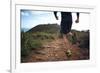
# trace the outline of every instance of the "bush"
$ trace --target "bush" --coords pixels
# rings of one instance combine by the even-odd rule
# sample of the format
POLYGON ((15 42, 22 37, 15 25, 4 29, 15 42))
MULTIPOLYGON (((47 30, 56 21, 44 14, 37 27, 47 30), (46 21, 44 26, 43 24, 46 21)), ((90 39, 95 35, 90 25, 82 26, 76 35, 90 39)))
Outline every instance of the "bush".
POLYGON ((21 35, 21 56, 24 57, 29 55, 29 54, 32 50, 36 51, 36 50, 41 48, 42 46, 42 41, 44 43, 54 40, 57 35, 49 33, 43 32, 30 33, 26 32, 28 33, 22 32, 21 35))
POLYGON ((37 32, 31 35, 34 37, 32 38, 37 39, 44 40, 51 39, 55 39, 55 38, 54 34, 43 32, 37 32))
POLYGON ((35 49, 35 50, 41 47, 42 45, 41 41, 37 39, 33 39, 35 38, 29 33, 23 33, 22 31, 21 38, 21 56, 24 57, 28 56, 31 51, 31 50, 35 49))
POLYGON ((41 48, 42 46, 42 44, 40 40, 31 40, 30 46, 31 44, 31 49, 35 50, 41 48))
POLYGON ((30 43, 30 38, 29 34, 23 33, 22 31, 21 36, 21 56, 24 57, 28 56, 28 55, 30 51, 31 46, 30 43))
POLYGON ((89 34, 89 30, 85 31, 74 31, 72 32, 76 34, 73 36, 76 36, 76 39, 75 37, 72 39, 77 40, 75 41, 79 43, 79 47, 82 48, 88 48, 89 50, 89 36, 90 38, 89 34))

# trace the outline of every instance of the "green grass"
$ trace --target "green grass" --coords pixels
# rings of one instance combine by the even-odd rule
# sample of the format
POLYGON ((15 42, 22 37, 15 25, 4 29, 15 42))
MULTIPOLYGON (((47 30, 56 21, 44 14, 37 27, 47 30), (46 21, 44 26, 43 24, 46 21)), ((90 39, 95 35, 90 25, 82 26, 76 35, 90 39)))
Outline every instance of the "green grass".
POLYGON ((49 33, 42 32, 30 33, 26 33, 22 32, 21 35, 21 57, 25 57, 29 55, 29 54, 32 50, 37 51, 35 50, 41 49, 42 45, 47 42, 50 42, 55 39, 57 35, 49 33))
MULTIPOLYGON (((59 37, 60 39, 61 37, 61 35, 57 33, 53 33, 43 32, 37 32, 33 33, 34 32, 28 32, 24 33, 26 32, 21 32, 21 57, 25 57, 29 55, 29 53, 33 50, 41 49, 41 48, 43 45, 44 44, 48 42, 50 42, 54 40, 59 37)), ((79 41, 80 45, 80 47, 85 47, 83 46, 88 47, 89 47, 89 33, 85 32, 73 31, 71 32, 74 33, 74 36, 68 36, 69 41, 73 42, 71 43, 74 44, 79 41)))

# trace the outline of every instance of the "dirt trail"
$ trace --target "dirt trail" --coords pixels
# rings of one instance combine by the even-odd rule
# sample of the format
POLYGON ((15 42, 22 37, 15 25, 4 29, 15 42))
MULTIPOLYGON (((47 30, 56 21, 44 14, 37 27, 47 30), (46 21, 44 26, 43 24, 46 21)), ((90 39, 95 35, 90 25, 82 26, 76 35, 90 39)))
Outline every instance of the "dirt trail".
POLYGON ((74 44, 74 46, 73 44, 71 49, 72 53, 72 56, 71 57, 67 57, 66 52, 67 50, 64 44, 63 45, 63 41, 60 39, 56 39, 51 42, 47 43, 43 45, 43 49, 38 50, 35 54, 33 49, 33 51, 31 51, 30 55, 26 58, 24 62, 37 62, 52 61, 60 61, 75 60, 82 60, 89 59, 89 50, 80 48, 79 49, 78 45, 74 44))

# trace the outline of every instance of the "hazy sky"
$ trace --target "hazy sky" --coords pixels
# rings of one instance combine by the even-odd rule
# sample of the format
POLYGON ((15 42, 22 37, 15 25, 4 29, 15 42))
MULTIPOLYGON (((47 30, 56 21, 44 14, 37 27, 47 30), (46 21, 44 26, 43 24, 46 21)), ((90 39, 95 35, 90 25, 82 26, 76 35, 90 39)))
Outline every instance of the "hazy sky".
MULTIPOLYGON (((55 23, 56 23, 60 25, 61 15, 60 17, 60 12, 57 13, 59 14, 57 14, 59 18, 59 20, 56 20, 52 11, 51 12, 49 11, 39 11, 25 10, 21 10, 21 28, 26 28, 30 29, 34 27, 39 24, 45 24, 52 23, 50 24, 55 23)), ((88 30, 89 28, 89 14, 84 13, 80 13, 80 21, 77 25, 74 21, 76 20, 76 13, 72 13, 73 21, 72 29, 81 30, 88 30)))

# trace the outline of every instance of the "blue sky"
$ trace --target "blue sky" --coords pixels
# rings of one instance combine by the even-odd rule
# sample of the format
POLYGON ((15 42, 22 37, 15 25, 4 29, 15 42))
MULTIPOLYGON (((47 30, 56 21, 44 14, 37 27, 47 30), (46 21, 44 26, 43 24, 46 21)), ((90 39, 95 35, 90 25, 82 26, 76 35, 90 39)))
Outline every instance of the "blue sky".
POLYGON ((54 16, 53 13, 54 12, 42 11, 35 11, 25 10, 21 10, 21 28, 29 28, 29 29, 39 24, 44 24, 53 23, 57 23, 57 21, 54 16))
MULTIPOLYGON (((30 29, 34 27, 39 24, 47 24, 52 23, 50 24, 55 23, 60 24, 60 18, 61 20, 60 12, 58 12, 58 14, 59 20, 56 20, 52 11, 41 11, 27 10, 21 10, 21 28, 30 29)), ((73 24, 72 29, 81 30, 88 30, 89 28, 89 14, 84 13, 80 13, 80 21, 77 25, 74 21, 73 24)), ((77 20, 76 19, 76 13, 72 13, 73 21, 77 20)))

